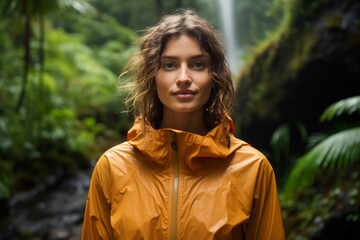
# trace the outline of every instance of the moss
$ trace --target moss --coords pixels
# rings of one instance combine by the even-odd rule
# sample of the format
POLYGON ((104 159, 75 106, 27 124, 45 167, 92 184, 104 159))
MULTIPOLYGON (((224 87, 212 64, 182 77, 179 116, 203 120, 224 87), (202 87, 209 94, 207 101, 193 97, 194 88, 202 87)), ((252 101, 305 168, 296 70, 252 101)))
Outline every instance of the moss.
POLYGON ((235 108, 241 116, 241 120, 235 118, 235 122, 241 126, 247 124, 255 115, 261 119, 271 119, 275 120, 279 118, 279 113, 277 109, 277 104, 285 98, 284 86, 291 80, 310 58, 311 52, 317 39, 315 30, 310 23, 314 18, 318 17, 324 6, 329 4, 329 0, 314 1, 306 1, 292 0, 287 3, 283 20, 276 31, 275 31, 251 50, 247 58, 248 60, 239 75, 237 82, 238 101, 235 108))
MULTIPOLYGON (((234 119, 237 131, 237 135, 259 148, 269 145, 270 138, 276 127, 284 123, 291 124, 291 121, 301 121, 307 130, 317 132, 320 126, 314 123, 324 107, 338 97, 344 97, 357 89, 359 72, 358 68, 360 33, 358 12, 350 9, 358 3, 354 0, 337 1, 333 0, 288 0, 283 21, 275 32, 252 49, 247 57, 247 61, 238 78, 236 113, 234 119)), ((313 189, 309 189, 298 199, 291 201, 283 202, 287 229, 289 239, 322 239, 313 237, 317 234, 326 233, 338 224, 342 233, 346 234, 345 224, 353 229, 359 226, 359 195, 354 186, 346 185, 356 181, 344 180, 349 176, 336 174, 329 176, 325 175, 317 181, 313 189), (334 179, 340 182, 326 183, 334 179)), ((303 143, 296 143, 291 139, 293 145, 291 154, 294 156, 303 150, 303 143)), ((281 165, 292 164, 288 159, 281 163, 281 165)), ((280 173, 278 177, 286 177, 286 173, 280 173)), ((327 234, 324 239, 330 239, 331 234, 327 234)), ((271 150, 267 149, 271 160, 271 150)), ((356 239, 352 237, 345 239, 356 239)))

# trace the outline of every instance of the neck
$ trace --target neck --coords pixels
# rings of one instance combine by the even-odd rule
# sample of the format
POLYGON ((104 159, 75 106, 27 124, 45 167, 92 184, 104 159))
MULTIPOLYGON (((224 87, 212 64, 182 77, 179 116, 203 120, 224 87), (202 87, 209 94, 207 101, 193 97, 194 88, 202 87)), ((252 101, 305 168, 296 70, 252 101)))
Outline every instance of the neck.
POLYGON ((164 111, 164 114, 163 119, 161 124, 161 128, 170 128, 180 130, 197 134, 201 135, 205 135, 207 134, 209 130, 205 124, 204 117, 203 113, 199 114, 200 113, 184 113, 168 112, 164 111))

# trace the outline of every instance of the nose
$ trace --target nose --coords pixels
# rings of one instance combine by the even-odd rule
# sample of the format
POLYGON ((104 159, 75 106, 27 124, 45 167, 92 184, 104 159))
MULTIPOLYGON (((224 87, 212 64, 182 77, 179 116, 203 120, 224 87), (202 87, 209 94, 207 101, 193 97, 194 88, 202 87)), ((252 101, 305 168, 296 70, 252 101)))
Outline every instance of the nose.
POLYGON ((176 82, 177 85, 186 85, 190 84, 192 80, 191 79, 189 75, 189 73, 188 68, 186 64, 182 64, 179 70, 179 74, 176 82))

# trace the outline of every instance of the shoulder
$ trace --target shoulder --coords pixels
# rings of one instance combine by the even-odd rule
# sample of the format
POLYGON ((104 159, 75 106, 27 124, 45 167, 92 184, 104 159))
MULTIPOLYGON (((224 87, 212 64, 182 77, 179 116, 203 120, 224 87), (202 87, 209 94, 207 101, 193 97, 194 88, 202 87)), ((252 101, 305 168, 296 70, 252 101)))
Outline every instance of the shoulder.
POLYGON ((249 144, 241 140, 236 138, 232 138, 232 143, 239 146, 231 155, 229 160, 229 164, 225 173, 231 181, 234 191, 236 191, 238 197, 241 201, 245 210, 246 208, 249 213, 251 208, 252 204, 254 198, 257 198, 259 190, 259 183, 267 181, 264 176, 272 174, 273 170, 268 160, 264 154, 257 149, 253 147, 249 144))
POLYGON ((125 176, 131 171, 137 168, 138 163, 137 159, 137 155, 133 146, 131 146, 127 141, 110 148, 105 151, 98 160, 95 167, 96 170, 102 172, 107 172, 111 176, 125 176))
POLYGON ((227 172, 228 176, 230 177, 243 198, 243 201, 251 205, 252 198, 258 196, 260 190, 260 186, 264 184, 266 185, 273 184, 275 177, 273 168, 265 155, 260 151, 249 144, 238 139, 234 141, 241 141, 244 143, 233 153, 227 172))
POLYGON ((265 155, 260 151, 249 144, 238 139, 234 141, 242 141, 243 143, 239 148, 234 151, 231 157, 229 166, 227 170, 227 174, 229 174, 235 183, 242 186, 246 186, 253 189, 258 181, 266 180, 262 177, 266 176, 270 176, 274 174, 273 168, 265 155))
POLYGON ((102 154, 108 158, 118 158, 124 155, 125 154, 130 154, 134 151, 134 147, 131 145, 126 141, 122 143, 114 146, 105 151, 105 152, 102 154))
POLYGON ((245 166, 248 168, 254 168, 258 169, 261 168, 261 169, 265 168, 270 171, 272 171, 273 170, 271 165, 266 156, 260 151, 246 142, 237 138, 233 138, 235 142, 241 143, 241 146, 237 149, 234 152, 232 159, 232 165, 236 165, 245 166))

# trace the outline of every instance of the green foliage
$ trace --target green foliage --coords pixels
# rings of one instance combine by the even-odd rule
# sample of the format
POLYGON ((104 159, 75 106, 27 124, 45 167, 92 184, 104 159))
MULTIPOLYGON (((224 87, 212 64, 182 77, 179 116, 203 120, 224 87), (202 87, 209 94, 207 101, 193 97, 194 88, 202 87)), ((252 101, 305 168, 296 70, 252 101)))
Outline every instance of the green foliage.
POLYGON ((235 5, 236 19, 236 23, 235 21, 237 31, 236 32, 238 44, 248 48, 252 47, 262 41, 270 35, 277 29, 279 24, 282 19, 284 10, 284 6, 285 4, 277 0, 273 1, 261 0, 245 0, 241 1, 234 1, 235 5))
POLYGON ((298 123, 292 124, 288 123, 280 125, 274 132, 271 137, 270 141, 270 145, 272 149, 272 154, 268 153, 274 164, 274 168, 277 172, 278 180, 279 185, 283 186, 282 182, 288 179, 280 179, 281 174, 279 173, 287 172, 293 167, 293 163, 296 159, 296 155, 293 148, 294 142, 305 142, 307 138, 308 133, 305 127, 301 122, 296 122, 298 123), (300 137, 294 137, 298 135, 300 137))
POLYGON ((179 9, 184 8, 188 8, 195 9, 206 12, 209 7, 205 4, 215 5, 214 1, 196 0, 169 0, 165 1, 151 0, 143 1, 137 0, 129 1, 105 0, 100 1, 96 1, 94 4, 100 13, 106 13, 111 16, 115 18, 121 24, 137 31, 143 29, 152 25, 159 20, 160 16, 164 15, 179 9))
POLYGON ((10 161, 0 160, 0 200, 7 199, 9 199, 12 193, 11 189, 12 189, 14 179, 13 178, 13 166, 11 162, 10 161))
MULTIPOLYGON (((330 171, 344 169, 354 165, 360 161, 360 128, 357 124, 357 126, 344 129, 328 135, 315 136, 315 139, 310 140, 311 144, 317 143, 304 155, 300 157, 288 178, 283 192, 285 196, 291 196, 302 191, 312 183, 321 170, 326 170, 330 171)), ((359 96, 345 99, 333 104, 326 109, 321 116, 321 119, 333 120, 334 116, 339 116, 343 114, 349 115, 356 112, 360 114, 359 107, 359 96)))
POLYGON ((327 108, 325 110, 320 117, 320 121, 324 122, 325 121, 330 121, 335 118, 343 115, 347 116, 358 113, 359 115, 360 111, 360 96, 355 96, 340 101, 335 103, 331 105, 327 108))
MULTIPOLYGON (((313 1, 309 0, 273 0, 272 7, 280 9, 284 6, 284 17, 278 29, 269 35, 252 50, 247 58, 248 65, 243 68, 239 80, 237 107, 238 115, 235 119, 237 125, 253 138, 266 138, 265 133, 256 129, 256 125, 264 123, 264 130, 281 125, 273 134, 271 141, 274 155, 269 158, 275 165, 275 170, 283 170, 284 165, 294 168, 285 171, 285 188, 281 186, 280 191, 284 208, 284 217, 289 235, 287 239, 312 239, 313 234, 321 230, 329 219, 344 215, 352 222, 359 218, 360 199, 358 194, 359 178, 349 180, 348 177, 359 173, 360 147, 359 104, 358 97, 343 100, 329 107, 321 116, 319 124, 312 119, 312 113, 320 114, 317 109, 321 104, 315 108, 317 101, 324 103, 331 99, 336 99, 340 96, 346 96, 346 90, 337 95, 323 95, 319 98, 318 91, 314 91, 315 96, 310 102, 307 94, 313 85, 320 89, 323 84, 321 78, 327 79, 327 73, 333 71, 325 69, 318 72, 317 62, 344 62, 346 66, 350 65, 349 69, 355 68, 356 61, 348 60, 348 52, 354 49, 355 55, 357 45, 353 44, 350 48, 346 48, 345 54, 328 57, 326 53, 322 56, 323 49, 319 50, 319 46, 327 49, 329 41, 323 42, 323 34, 328 34, 335 38, 334 28, 345 32, 347 31, 341 23, 354 1, 341 2, 328 0, 313 1), (307 138, 306 129, 294 131, 293 123, 301 118, 306 125, 314 129, 307 138), (324 24, 326 31, 319 31, 319 24, 324 24), (310 83, 303 86, 294 82, 310 83), (305 149, 304 135, 308 144, 305 149), (315 130, 323 133, 314 134, 315 130), (291 96, 300 92, 304 94, 291 96), (306 82, 314 77, 312 81, 306 82)), ((332 49, 342 49, 331 42, 332 49)), ((352 76, 356 82, 358 76, 357 72, 352 76)), ((336 87, 331 93, 337 92, 336 85, 328 85, 336 87)), ((341 33, 339 39, 347 39, 341 33)))
MULTIPOLYGON (((343 217, 344 220, 343 225, 345 226, 359 221, 360 213, 358 207, 360 203, 360 184, 359 165, 355 165, 357 166, 334 173, 325 173, 321 175, 323 181, 327 180, 326 183, 321 185, 316 188, 312 187, 302 192, 300 196, 296 198, 281 198, 283 213, 285 227, 288 230, 287 239, 291 240, 300 239, 312 239, 313 235, 323 229, 325 224, 333 217, 343 217), (331 181, 328 179, 334 179, 331 181)), ((339 226, 338 231, 342 231, 343 226, 339 226)))
POLYGON ((284 195, 292 194, 303 190, 313 182, 318 172, 322 169, 337 170, 346 168, 360 161, 360 127, 350 129, 339 132, 327 137, 297 161, 298 162, 288 177, 287 182, 284 188, 284 195))
POLYGON ((54 109, 43 117, 41 135, 42 147, 57 149, 51 152, 50 156, 46 156, 47 152, 43 153, 43 158, 47 158, 51 157, 53 162, 54 160, 67 164, 67 158, 63 158, 60 156, 69 155, 82 155, 82 158, 91 158, 93 154, 96 154, 96 136, 103 131, 104 126, 96 122, 96 120, 92 117, 88 117, 82 120, 78 119, 73 109, 67 108, 61 109, 54 109))
MULTIPOLYGON (((4 159, 0 158, 0 200, 4 199, 8 199, 11 195, 11 190, 13 183, 13 166, 12 162, 7 159, 4 159)), ((0 136, 2 136, 0 139, 0 154, 10 149, 12 144, 11 138, 8 137, 7 123, 5 119, 1 117, 0 118, 0 136)))
MULTIPOLYGON (((9 25, 0 20, 0 28, 6 30, 0 37, 0 49, 3 54, 0 60, 0 169, 0 199, 9 199, 13 192, 36 184, 44 179, 48 175, 55 175, 59 172, 70 173, 94 159, 112 143, 104 143, 104 138, 110 138, 118 143, 121 134, 125 132, 129 126, 127 117, 119 114, 122 110, 120 102, 120 96, 117 91, 117 76, 124 62, 132 52, 131 44, 136 38, 136 33, 118 24, 112 19, 103 16, 104 21, 98 23, 95 19, 87 18, 86 32, 69 33, 60 28, 53 28, 49 21, 45 26, 46 34, 45 45, 45 64, 42 68, 39 56, 34 54, 30 66, 27 76, 27 92, 24 103, 19 111, 15 111, 16 102, 21 91, 23 47, 21 41, 15 41, 19 35, 10 29, 9 25), (87 30, 99 23, 99 28, 104 34, 108 31, 113 33, 104 38, 101 34, 91 33, 87 30), (105 21, 109 22, 110 29, 106 27, 105 21)), ((40 36, 35 30, 29 51, 36 53, 40 46, 37 41, 40 36)))
POLYGON ((74 10, 79 13, 86 13, 94 10, 90 3, 89 5, 89 0, 60 0, 62 1, 56 0, 41 0, 43 1, 35 0, 29 0, 25 1, 21 0, 3 0, 0 6, 0 12, 8 17, 17 17, 21 16, 22 17, 28 14, 36 16, 43 15, 50 15, 55 13, 59 13, 64 10, 74 10))
MULTIPOLYGON (((266 120, 276 120, 280 118, 279 104, 287 97, 287 87, 307 61, 312 58, 312 52, 315 46, 317 38, 315 29, 309 27, 309 24, 320 16, 322 9, 334 1, 326 0, 313 1, 309 0, 304 1, 296 0, 275 0, 270 2, 264 3, 272 11, 279 11, 276 16, 284 16, 275 22, 273 30, 268 32, 256 41, 256 45, 248 51, 248 55, 244 57, 247 63, 242 69, 238 81, 240 85, 237 104, 239 109, 241 109, 241 120, 234 119, 241 125, 247 125, 252 119, 257 117, 266 120)), ((251 34, 246 34, 246 36, 251 36, 251 34)))
POLYGON ((92 15, 81 18, 75 16, 70 18, 77 23, 71 26, 72 32, 80 34, 85 43, 89 46, 93 46, 98 48, 105 44, 109 41, 116 41, 120 43, 125 47, 131 46, 137 38, 137 34, 132 30, 126 27, 119 24, 114 17, 104 14, 99 14, 94 16, 92 15))
POLYGON ((283 153, 286 155, 284 156, 288 156, 290 151, 290 132, 289 125, 287 124, 283 125, 281 125, 273 134, 270 143, 271 145, 274 149, 275 154, 278 156, 276 159, 280 159, 280 155, 283 153))
POLYGON ((115 40, 111 40, 103 45, 104 46, 100 48, 98 52, 98 57, 104 65, 114 73, 118 73, 119 76, 121 71, 124 66, 124 64, 129 57, 135 53, 136 48, 134 47, 127 47, 123 45, 120 41, 115 40))

